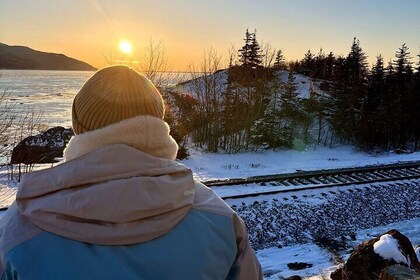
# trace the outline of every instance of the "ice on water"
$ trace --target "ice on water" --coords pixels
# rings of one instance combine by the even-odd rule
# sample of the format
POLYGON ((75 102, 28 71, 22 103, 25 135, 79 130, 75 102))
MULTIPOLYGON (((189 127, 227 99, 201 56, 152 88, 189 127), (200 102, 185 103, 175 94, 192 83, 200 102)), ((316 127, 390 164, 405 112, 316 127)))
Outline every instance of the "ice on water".
POLYGON ((71 123, 71 103, 74 96, 82 86, 93 73, 89 71, 55 71, 15 70, 0 70, 0 93, 6 91, 7 95, 6 100, 19 119, 32 111, 41 116, 40 122, 50 127, 59 125, 69 127, 71 123))

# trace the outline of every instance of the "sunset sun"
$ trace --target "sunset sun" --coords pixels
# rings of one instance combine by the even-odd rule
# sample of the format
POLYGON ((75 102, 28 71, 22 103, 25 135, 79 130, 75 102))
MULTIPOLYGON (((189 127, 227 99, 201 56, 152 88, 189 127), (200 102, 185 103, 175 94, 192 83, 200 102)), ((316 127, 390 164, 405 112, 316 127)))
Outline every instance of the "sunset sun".
POLYGON ((132 53, 132 45, 129 41, 123 40, 124 41, 120 41, 119 48, 120 51, 125 54, 131 55, 132 53))

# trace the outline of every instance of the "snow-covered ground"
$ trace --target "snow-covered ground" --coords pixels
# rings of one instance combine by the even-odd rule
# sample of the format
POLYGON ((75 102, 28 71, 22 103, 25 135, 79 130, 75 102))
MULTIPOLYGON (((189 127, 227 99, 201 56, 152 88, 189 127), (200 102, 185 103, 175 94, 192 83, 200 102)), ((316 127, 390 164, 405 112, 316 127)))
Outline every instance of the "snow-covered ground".
MULTIPOLYGON (((273 152, 274 151, 251 152, 228 155, 220 153, 210 154, 194 149, 190 149, 190 158, 180 161, 193 170, 195 178, 203 181, 210 180, 296 172, 303 170, 307 171, 311 170, 330 169, 402 162, 403 161, 415 161, 420 160, 420 152, 409 154, 396 154, 391 152, 373 155, 358 151, 349 146, 340 146, 335 148, 317 147, 309 148, 305 151, 286 150, 273 152)), ((257 255, 262 265, 266 279, 272 280, 297 275, 311 279, 322 279, 336 269, 336 265, 333 260, 334 256, 327 250, 312 242, 280 248, 275 246, 257 251, 257 255), (298 271, 288 268, 287 264, 295 262, 309 263, 311 267, 298 271)), ((357 230, 357 238, 349 243, 350 246, 356 246, 362 242, 377 236, 393 228, 397 229, 410 238, 413 244, 420 244, 420 218, 410 220, 364 230, 357 230)), ((322 196, 318 190, 303 192, 296 200, 304 199, 306 203, 315 204, 322 203, 322 196)), ((295 199, 291 198, 291 194, 286 195, 279 195, 278 200, 287 203, 283 198, 287 198, 290 204, 296 203, 295 199)), ((341 258, 347 259, 349 255, 349 249, 341 253, 341 258)), ((264 201, 264 196, 250 200, 264 201)), ((249 205, 252 201, 243 201, 249 205)), ((351 186, 344 189, 351 189, 351 186)))
MULTIPOLYGON (((330 273, 337 268, 333 261, 331 253, 315 244, 310 243, 299 245, 289 247, 279 248, 274 247, 257 251, 257 256, 261 263, 265 274, 265 279, 270 280, 275 280, 294 275, 298 275, 302 277, 309 277, 314 280, 317 279, 322 280, 322 277, 328 277, 330 273), (302 262, 312 264, 312 267, 297 271, 289 269, 287 263, 302 262)), ((359 230, 354 241, 350 242, 354 247, 363 242, 378 236, 386 232, 391 229, 396 229, 408 237, 413 244, 420 244, 420 218, 416 218, 409 220, 364 230, 359 230)), ((349 258, 349 253, 345 253, 340 256, 344 259, 349 258)))
POLYGON ((287 150, 273 151, 247 152, 229 155, 220 153, 207 153, 194 149, 190 149, 190 158, 179 161, 192 169, 196 178, 203 181, 217 179, 234 178, 295 172, 305 170, 303 171, 326 169, 330 169, 390 163, 395 163, 401 161, 411 161, 420 160, 420 152, 408 154, 396 154, 391 152, 374 155, 359 151, 350 146, 339 146, 332 148, 319 146, 307 148, 305 151, 287 150))
MULTIPOLYGON (((340 146, 332 149, 323 147, 311 148, 304 152, 290 150, 284 151, 277 151, 251 152, 232 155, 220 154, 210 154, 194 149, 190 150, 191 156, 187 159, 180 162, 191 168, 196 178, 202 180, 211 180, 225 178, 233 178, 269 174, 294 172, 298 170, 311 170, 361 166, 375 164, 393 163, 401 161, 407 161, 420 160, 420 153, 404 154, 387 153, 376 155, 372 155, 357 151, 348 146, 340 146)), ((299 275, 305 277, 313 277, 310 279, 321 279, 335 269, 334 256, 325 248, 310 241, 304 244, 290 242, 291 246, 275 246, 260 249, 256 252, 265 272, 265 279, 279 279, 293 275, 299 275), (295 262, 309 263, 311 267, 297 271, 289 268, 286 264, 295 262)), ((420 244, 420 218, 413 219, 385 226, 376 227, 371 229, 357 230, 357 238, 348 242, 349 246, 355 246, 363 241, 383 233, 392 228, 396 228, 409 237, 413 244, 420 244)), ((275 198, 283 204, 293 206, 300 203, 307 203, 311 205, 322 204, 325 198, 319 190, 310 190, 302 194, 296 199, 292 198, 290 194, 275 198)), ((7 180, 7 176, 0 176, 0 187, 16 187, 14 183, 7 180)), ((340 255, 345 260, 349 255, 349 250, 345 250, 340 255)), ((253 200, 261 202, 265 199, 260 197, 253 200)), ((51 165, 45 165, 37 168, 46 168, 51 165)), ((341 191, 345 191, 353 187, 349 186, 341 191)), ((249 205, 253 201, 244 201, 249 205)), ((13 196, 7 199, 13 200, 13 196)))

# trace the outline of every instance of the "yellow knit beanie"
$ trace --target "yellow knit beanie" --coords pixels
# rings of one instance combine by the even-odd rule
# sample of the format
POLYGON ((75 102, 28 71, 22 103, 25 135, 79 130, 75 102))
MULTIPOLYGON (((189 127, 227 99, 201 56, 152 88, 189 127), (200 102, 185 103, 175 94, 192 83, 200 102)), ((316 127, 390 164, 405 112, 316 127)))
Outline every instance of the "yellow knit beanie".
POLYGON ((73 130, 75 134, 81 134, 90 131, 102 128, 114 123, 141 115, 148 115, 163 119, 164 113, 164 106, 162 98, 159 92, 150 80, 127 66, 113 66, 102 69, 94 74, 84 85, 74 98, 72 109, 72 118, 73 130))

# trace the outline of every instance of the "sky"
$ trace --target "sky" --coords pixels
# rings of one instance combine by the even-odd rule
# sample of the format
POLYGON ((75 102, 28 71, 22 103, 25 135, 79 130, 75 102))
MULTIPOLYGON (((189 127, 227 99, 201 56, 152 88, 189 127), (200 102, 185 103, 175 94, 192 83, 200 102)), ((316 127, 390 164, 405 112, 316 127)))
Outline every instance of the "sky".
POLYGON ((107 59, 124 56, 124 59, 144 61, 150 41, 164 44, 170 70, 188 70, 190 65, 200 65, 205 52, 212 48, 227 62, 229 49, 240 49, 246 29, 257 30, 257 37, 260 43, 269 43, 273 48, 282 50, 287 60, 301 59, 309 48, 315 54, 321 48, 326 52, 345 55, 349 52, 353 37, 357 37, 370 62, 380 53, 386 62, 394 58, 396 50, 405 42, 410 49, 411 55, 415 61, 420 50, 420 1, 412 0, 242 0, 113 0, 0 0, 0 42, 10 45, 23 45, 42 51, 62 53, 71 57, 82 60, 98 68, 106 66, 107 59), (121 39, 131 42, 133 50, 131 55, 123 55, 118 48, 121 39))

